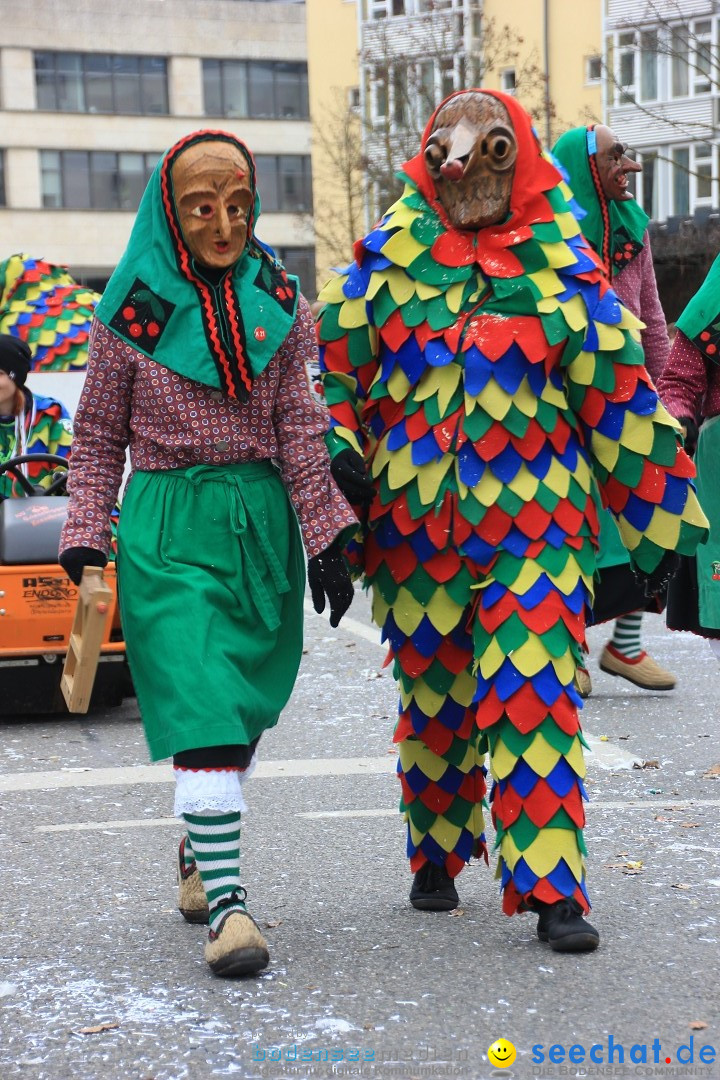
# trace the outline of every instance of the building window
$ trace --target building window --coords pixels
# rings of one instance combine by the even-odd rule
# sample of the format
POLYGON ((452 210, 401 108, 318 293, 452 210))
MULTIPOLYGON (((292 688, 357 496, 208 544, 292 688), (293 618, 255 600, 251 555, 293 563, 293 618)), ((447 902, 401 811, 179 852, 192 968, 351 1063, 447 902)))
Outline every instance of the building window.
POLYGON ((690 215, 690 155, 688 147, 673 147, 671 153, 671 185, 672 189, 671 200, 671 215, 682 216, 690 215))
POLYGON ((347 93, 348 107, 351 111, 358 112, 361 105, 361 95, 359 86, 348 87, 347 93))
POLYGON ((656 149, 643 151, 637 158, 642 166, 642 172, 639 179, 642 193, 642 206, 649 217, 655 220, 659 220, 659 199, 658 154, 656 149))
POLYGON ((307 64, 281 61, 203 60, 204 111, 207 116, 283 119, 309 119, 307 64))
POLYGON ((712 25, 710 20, 703 20, 694 22, 693 51, 693 91, 696 95, 710 93, 713 71, 717 64, 717 59, 713 56, 712 37, 712 25))
POLYGON ((263 210, 273 212, 312 212, 312 190, 310 157, 297 155, 264 155, 260 154, 255 157, 257 184, 263 210))
POLYGON ((301 290, 304 296, 311 301, 315 299, 317 290, 316 285, 315 250, 310 247, 281 247, 276 249, 277 256, 281 260, 289 274, 295 275, 299 278, 301 290))
POLYGON ((376 121, 381 121, 386 119, 388 114, 388 73, 386 69, 376 69, 374 75, 372 82, 372 119, 376 121))
POLYGON ((515 68, 507 68, 502 70, 500 76, 501 90, 509 94, 514 94, 516 87, 516 72, 515 68))
POLYGON ((393 117, 395 126, 399 128, 407 127, 410 122, 410 98, 411 88, 408 84, 409 70, 403 65, 395 65, 393 69, 392 87, 393 99, 393 117))
POLYGON ((711 92, 714 75, 713 70, 716 65, 714 58, 712 41, 713 27, 711 20, 705 19, 673 27, 669 39, 670 67, 670 92, 672 97, 681 97, 703 95, 711 92))
POLYGON ((619 99, 621 103, 631 101, 635 95, 636 76, 635 71, 636 64, 635 37, 634 33, 623 33, 618 36, 618 46, 617 50, 618 66, 616 76, 620 89, 619 99))
POLYGON ((680 97, 687 96, 689 91, 689 77, 688 56, 689 46, 688 29, 685 25, 673 29, 671 33, 671 92, 673 97, 680 97))
POLYGON ((41 150, 40 155, 42 201, 45 208, 114 210, 136 210, 159 155, 154 154, 127 152, 69 151, 41 150))
POLYGON ((374 19, 379 19, 386 18, 393 15, 405 15, 405 0, 371 0, 370 5, 370 17, 374 19))
POLYGON ((713 165, 714 147, 710 144, 698 143, 693 145, 693 156, 694 166, 693 171, 695 179, 695 205, 712 205, 713 165))
POLYGON ((462 7, 463 0, 368 0, 367 8, 369 19, 384 19, 389 17, 430 13, 449 10, 462 7))
POLYGON ((602 57, 595 55, 586 57, 586 82, 588 83, 601 81, 602 73, 602 57))
POLYGON ((166 61, 163 57, 57 52, 35 52, 34 58, 38 110, 140 115, 168 115, 168 98, 166 61))
POLYGON ((656 30, 650 30, 640 34, 640 98, 644 101, 653 101, 658 99, 658 61, 659 57, 658 42, 658 34, 656 30))

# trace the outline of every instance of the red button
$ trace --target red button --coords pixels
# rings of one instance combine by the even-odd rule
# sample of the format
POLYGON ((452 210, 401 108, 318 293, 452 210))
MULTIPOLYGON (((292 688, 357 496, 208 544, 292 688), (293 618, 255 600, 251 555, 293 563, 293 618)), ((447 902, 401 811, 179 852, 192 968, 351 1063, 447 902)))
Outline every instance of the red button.
POLYGON ((262 327, 257 327, 254 331, 255 338, 259 341, 264 341, 266 337, 266 330, 262 327))

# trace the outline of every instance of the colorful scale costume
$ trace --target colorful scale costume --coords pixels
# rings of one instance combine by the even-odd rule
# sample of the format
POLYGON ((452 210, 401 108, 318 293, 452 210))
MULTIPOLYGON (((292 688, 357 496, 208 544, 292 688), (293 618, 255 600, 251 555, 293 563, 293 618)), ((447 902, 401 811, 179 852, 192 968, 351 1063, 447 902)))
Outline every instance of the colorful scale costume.
MULTIPOLYGON (((494 783, 491 799, 505 912, 512 914, 532 897, 547 904, 571 896, 588 910, 584 863, 584 762, 575 683, 595 568, 598 520, 591 492, 593 473, 639 571, 651 573, 669 550, 693 552, 706 525, 691 484, 692 463, 677 447, 676 426, 660 404, 644 369, 638 320, 619 304, 572 211, 571 192, 540 148, 528 117, 513 98, 492 94, 507 107, 518 143, 509 215, 506 221, 474 231, 451 227, 421 153, 404 166, 405 192, 356 248, 354 265, 323 288, 320 333, 325 392, 333 423, 327 440, 332 455, 354 448, 370 463, 376 490, 362 537, 347 552, 373 590, 373 615, 389 645, 401 694, 396 738, 411 870, 431 861, 455 877, 470 857, 486 853, 482 808, 485 791, 484 755, 488 749, 494 783)), ((423 137, 423 150, 434 127, 432 118, 423 137)))
MULTIPOLYGON (((32 484, 46 486, 55 474, 55 467, 43 459, 42 455, 51 454, 65 458, 69 456, 72 439, 72 425, 68 412, 62 403, 52 398, 32 394, 25 390, 26 406, 21 418, 0 418, 0 463, 23 453, 40 455, 39 464, 29 463, 24 470, 32 484), (17 431, 20 424, 23 431, 17 431)), ((0 499, 23 494, 16 481, 8 473, 0 476, 0 499)))
POLYGON ((65 268, 20 253, 0 262, 0 332, 14 335, 27 342, 33 352, 33 371, 65 371, 84 370, 87 365, 87 347, 92 316, 100 295, 76 283, 65 268))

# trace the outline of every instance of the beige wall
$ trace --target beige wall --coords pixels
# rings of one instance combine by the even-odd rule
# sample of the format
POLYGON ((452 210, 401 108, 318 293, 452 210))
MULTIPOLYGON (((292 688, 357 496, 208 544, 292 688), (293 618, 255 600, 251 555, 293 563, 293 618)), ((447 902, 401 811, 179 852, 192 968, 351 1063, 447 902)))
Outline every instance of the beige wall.
MULTIPOLYGON (((39 149, 127 150, 160 153, 187 133, 205 125, 232 130, 258 154, 306 154, 310 152, 310 121, 235 120, 202 116, 202 57, 304 60, 306 55, 305 10, 302 4, 237 3, 233 0, 104 0, 23 0, 2 23, 0 55, 0 146, 5 150, 7 207, 0 208, 0 259, 19 251, 75 267, 105 271, 113 267, 126 244, 135 214, 118 211, 104 212, 42 209, 41 201, 39 149), (172 116, 123 116, 36 112, 33 49, 161 55, 168 57, 169 104, 172 116)), ((260 238, 274 246, 313 246, 312 221, 295 214, 265 214, 260 218, 260 238)))
MULTIPOLYGON (((334 264, 348 264, 352 256, 349 238, 347 199, 347 184, 336 156, 332 159, 326 148, 327 140, 337 134, 336 145, 340 144, 341 127, 348 116, 348 89, 358 85, 357 30, 357 6, 355 0, 306 0, 310 113, 313 132, 312 145, 313 186, 316 229, 316 262, 318 287, 326 281, 334 264)), ((354 121, 357 140, 361 138, 359 121, 354 121)), ((361 192, 362 177, 356 177, 358 196, 361 192)), ((357 236, 362 232, 364 223, 360 218, 357 236)))
MULTIPOLYGON (((524 41, 519 47, 520 59, 518 67, 527 62, 537 64, 541 70, 544 66, 544 9, 548 12, 548 45, 549 95, 557 114, 550 122, 550 138, 551 144, 565 129, 586 123, 589 119, 602 120, 602 98, 600 82, 590 84, 586 82, 586 57, 602 54, 602 0, 484 0, 486 18, 493 19, 498 27, 509 24, 524 41)), ((542 91, 539 84, 528 101, 524 100, 522 90, 518 92, 518 99, 530 109, 543 144, 547 141, 547 121, 542 105, 542 91)), ((500 71, 496 69, 489 73, 486 83, 490 88, 500 88, 500 71)))

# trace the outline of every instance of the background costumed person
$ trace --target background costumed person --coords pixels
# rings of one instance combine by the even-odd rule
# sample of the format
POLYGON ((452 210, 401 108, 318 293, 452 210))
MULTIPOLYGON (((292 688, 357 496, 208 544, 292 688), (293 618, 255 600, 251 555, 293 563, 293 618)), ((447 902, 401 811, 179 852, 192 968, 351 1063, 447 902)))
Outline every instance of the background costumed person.
POLYGON ((89 335, 94 309, 100 298, 99 294, 76 282, 66 268, 21 253, 12 255, 0 263, 0 332, 10 334, 27 343, 32 353, 31 372, 85 371, 89 335))
POLYGON ((666 623, 673 630, 688 630, 707 638, 714 654, 720 659, 720 500, 718 496, 718 476, 720 472, 720 255, 713 263, 701 287, 677 320, 677 331, 666 366, 658 382, 658 392, 664 405, 683 427, 687 452, 694 454, 698 495, 710 523, 708 542, 698 549, 695 556, 682 559, 681 568, 669 586, 666 623))
MULTIPOLYGON (((63 404, 54 398, 34 394, 24 385, 33 360, 30 349, 24 341, 10 334, 0 334, 0 465, 19 455, 32 454, 41 455, 38 464, 28 463, 19 467, 32 485, 47 486, 55 475, 55 467, 41 456, 51 454, 65 458, 69 456, 72 437, 72 424, 67 410, 63 404)), ((25 495, 19 484, 9 473, 0 476, 0 499, 25 495)))
POLYGON ((200 131, 183 138, 162 157, 143 196, 127 249, 107 287, 93 323, 88 372, 76 418, 68 516, 61 543, 60 563, 77 583, 85 565, 104 565, 110 540, 109 520, 122 478, 127 445, 133 469, 126 488, 118 534, 118 575, 121 616, 132 675, 152 760, 172 755, 176 781, 175 811, 188 826, 179 851, 179 908, 189 922, 210 922, 205 958, 216 975, 231 976, 253 973, 268 965, 267 945, 246 908, 240 873, 240 819, 245 806, 241 784, 261 734, 275 724, 291 693, 301 658, 305 573, 300 532, 309 555, 308 576, 316 610, 323 611, 327 595, 334 627, 351 602, 353 588, 337 542, 357 519, 331 478, 325 445, 326 413, 310 397, 304 360, 317 348, 309 306, 292 278, 254 236, 259 206, 253 157, 240 139, 222 131, 200 131))
MULTIPOLYGON (((655 385, 665 365, 670 348, 666 322, 659 298, 647 226, 649 219, 628 188, 628 174, 641 172, 641 166, 627 155, 627 149, 608 126, 593 125, 569 130, 556 142, 552 153, 567 171, 569 184, 585 216, 581 217, 582 232, 602 260, 603 266, 621 303, 646 325, 641 334, 646 367, 655 385)), ((665 595, 647 598, 634 579, 627 552, 610 513, 601 513, 600 553, 597 561, 600 574, 595 590, 593 621, 602 622, 616 617, 611 641, 606 644, 599 659, 600 669, 648 690, 670 690, 676 685, 676 676, 659 665, 642 647, 642 610, 660 611, 664 607, 665 595)), ((578 683, 583 696, 589 696, 593 687, 585 666, 578 670, 578 683)))
POLYGON ((425 130, 419 154, 404 166, 405 191, 373 230, 356 244, 354 265, 323 288, 319 328, 325 393, 333 424, 328 437, 334 475, 351 500, 366 503, 363 551, 349 547, 373 591, 373 615, 389 645, 400 690, 399 717, 395 732, 415 908, 447 911, 459 903, 454 879, 472 857, 487 854, 482 820, 487 749, 494 781, 492 801, 504 912, 538 911, 538 936, 558 952, 595 949, 600 935, 582 916, 590 910, 585 879, 583 748, 575 682, 595 572, 598 523, 592 476, 615 514, 639 574, 663 579, 673 550, 692 552, 706 525, 689 480, 693 466, 678 446, 678 427, 659 404, 644 367, 636 318, 620 305, 568 205, 569 190, 539 145, 528 116, 514 98, 488 90, 452 94, 436 111, 425 130))

